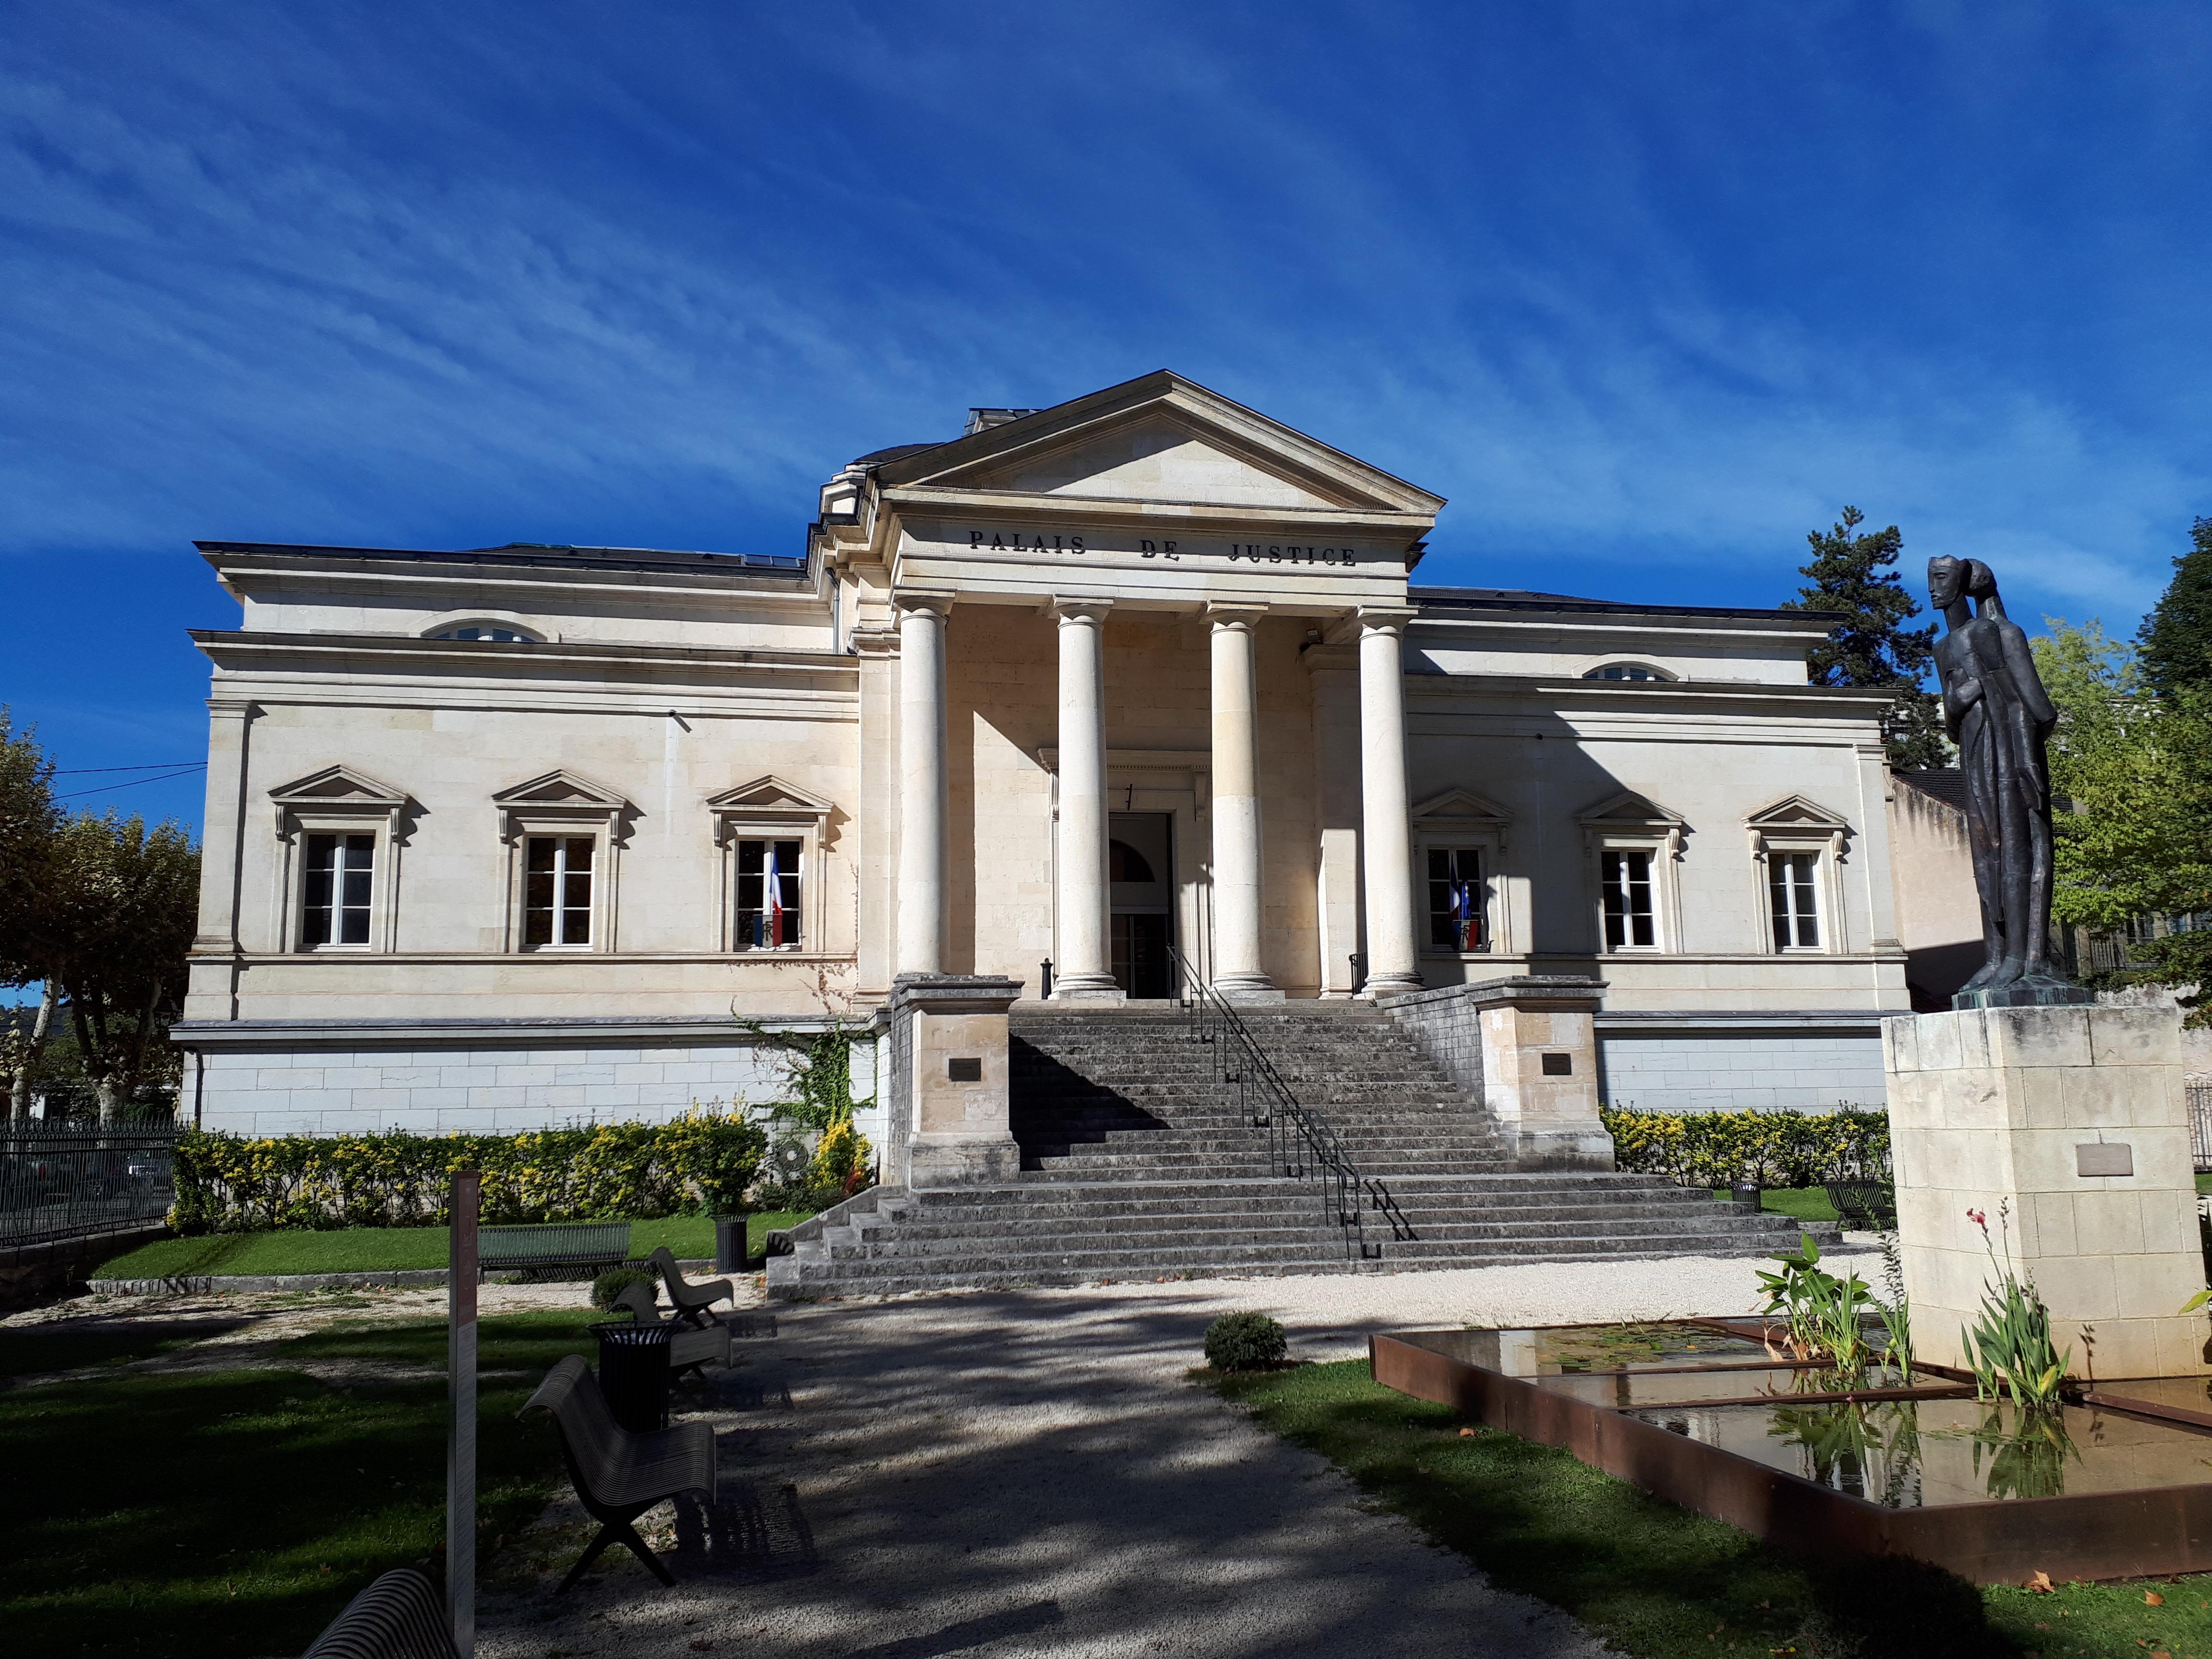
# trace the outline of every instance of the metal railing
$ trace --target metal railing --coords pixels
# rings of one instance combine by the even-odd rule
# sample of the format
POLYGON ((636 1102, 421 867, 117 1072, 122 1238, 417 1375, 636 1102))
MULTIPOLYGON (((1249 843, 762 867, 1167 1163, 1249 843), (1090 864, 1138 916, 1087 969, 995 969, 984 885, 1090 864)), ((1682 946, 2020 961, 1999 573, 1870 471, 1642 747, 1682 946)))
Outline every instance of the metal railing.
POLYGON ((173 1154, 179 1132, 174 1127, 138 1124, 88 1125, 13 1118, 0 1122, 0 1246, 25 1244, 123 1231, 157 1224, 165 1218, 174 1200, 173 1154))
POLYGON ((2212 1172, 2212 1085, 2188 1085, 2185 1089, 2190 1122, 2193 1168, 2197 1173, 2212 1172))
POLYGON ((1208 1053, 1215 1081, 1230 1092, 1240 1114, 1268 1134, 1270 1156, 1291 1179, 1317 1179, 1325 1219, 1334 1219, 1342 1229, 1348 1256, 1376 1261, 1384 1253, 1382 1238, 1369 1239, 1364 1216, 1371 1210, 1388 1224, 1393 1239, 1412 1242, 1418 1236, 1382 1182, 1358 1174, 1334 1126, 1316 1109, 1298 1102, 1231 1006, 1200 978, 1178 949, 1167 948, 1177 975, 1179 1005, 1190 1018, 1193 1036, 1208 1053))

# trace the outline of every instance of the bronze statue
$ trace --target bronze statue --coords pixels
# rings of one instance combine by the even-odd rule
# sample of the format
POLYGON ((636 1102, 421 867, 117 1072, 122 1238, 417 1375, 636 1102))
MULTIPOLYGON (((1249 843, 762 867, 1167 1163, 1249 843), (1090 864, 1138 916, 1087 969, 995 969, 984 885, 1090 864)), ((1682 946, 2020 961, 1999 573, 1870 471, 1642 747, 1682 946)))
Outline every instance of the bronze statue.
POLYGON ((1947 632, 1936 648, 1946 731, 1957 746, 1965 781, 1972 861, 1984 920, 1984 963, 1952 1000, 1959 1008, 2075 1003, 2094 1000, 2049 957, 2049 921, 2053 869, 2050 787, 2045 744, 2057 715, 2040 682, 2025 632, 2006 617, 1992 572, 1981 562, 1942 556, 1929 562, 1929 596, 1946 619, 1947 632))

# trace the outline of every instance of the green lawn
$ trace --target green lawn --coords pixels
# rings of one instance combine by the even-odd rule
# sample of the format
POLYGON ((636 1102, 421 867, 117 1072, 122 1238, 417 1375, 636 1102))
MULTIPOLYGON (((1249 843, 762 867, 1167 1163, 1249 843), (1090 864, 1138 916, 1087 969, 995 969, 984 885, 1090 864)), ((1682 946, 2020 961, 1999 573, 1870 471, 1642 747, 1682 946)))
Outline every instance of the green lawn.
MULTIPOLYGON (((442 1536, 446 1389, 442 1380, 337 1388, 282 1368, 208 1373, 127 1374, 0 1392, 0 1455, 10 1499, 0 1510, 0 1623, 9 1650, 27 1655, 217 1656, 299 1653, 351 1595, 380 1571, 427 1557, 442 1536)), ((556 1443, 544 1423, 514 1420, 535 1377, 563 1352, 591 1351, 583 1328, 599 1315, 583 1310, 498 1316, 481 1323, 481 1539, 490 1572, 499 1571, 504 1543, 537 1516, 560 1476, 556 1443)), ((286 1345, 302 1358, 362 1357, 442 1363, 445 1337, 441 1322, 327 1329, 286 1345)), ((10 1357, 20 1372, 87 1364, 88 1350, 66 1331, 43 1335, 23 1332, 10 1357), (30 1344, 52 1344, 46 1364, 30 1344)))
MULTIPOLYGON (((92 1276, 125 1279, 210 1274, 226 1275, 391 1271, 441 1268, 448 1263, 448 1231, 441 1227, 354 1228, 325 1231, 295 1231, 223 1234, 155 1240, 103 1263, 92 1276)), ((679 1260, 712 1259, 714 1227, 708 1217, 680 1217, 631 1222, 633 1255, 641 1259, 665 1243, 679 1260)), ((748 1255, 756 1261, 762 1256, 767 1231, 790 1226, 803 1217, 787 1212, 748 1216, 748 1255)))
MULTIPOLYGON (((1839 1214, 1829 1202, 1824 1187, 1800 1188, 1763 1189, 1761 1211, 1790 1216, 1802 1221, 1837 1221, 1839 1214)), ((1727 1188, 1714 1189, 1716 1200, 1724 1200, 1729 1195, 1727 1188)))
POLYGON ((1462 1553, 1503 1588, 1532 1594, 1576 1615, 1620 1650, 1648 1659, 1738 1654, 1863 1654, 1869 1659, 1957 1658, 2034 1651, 2050 1659, 2140 1659, 2154 1650, 2179 1659, 2212 1659, 2212 1577, 2157 1584, 2068 1585, 2040 1596, 2009 1587, 1982 1589, 1909 1560, 1811 1562, 1790 1557, 1727 1525, 1654 1499, 1559 1451, 1485 1428, 1468 1432, 1452 1412, 1381 1389, 1362 1360, 1209 1380, 1224 1395, 1249 1407, 1264 1426, 1327 1455, 1383 1506, 1408 1516, 1438 1543, 1462 1553))

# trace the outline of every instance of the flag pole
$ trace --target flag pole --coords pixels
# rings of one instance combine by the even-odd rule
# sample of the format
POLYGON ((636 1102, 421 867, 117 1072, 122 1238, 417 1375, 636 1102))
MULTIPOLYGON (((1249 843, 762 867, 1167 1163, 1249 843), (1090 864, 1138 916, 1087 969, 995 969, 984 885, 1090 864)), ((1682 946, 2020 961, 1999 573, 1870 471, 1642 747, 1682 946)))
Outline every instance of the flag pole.
POLYGON ((477 1482, 477 1320, 480 1171, 465 1170, 453 1172, 450 1194, 449 1311, 449 1421, 447 1522, 447 1581, 452 1632, 456 1650, 465 1659, 474 1654, 477 1482))

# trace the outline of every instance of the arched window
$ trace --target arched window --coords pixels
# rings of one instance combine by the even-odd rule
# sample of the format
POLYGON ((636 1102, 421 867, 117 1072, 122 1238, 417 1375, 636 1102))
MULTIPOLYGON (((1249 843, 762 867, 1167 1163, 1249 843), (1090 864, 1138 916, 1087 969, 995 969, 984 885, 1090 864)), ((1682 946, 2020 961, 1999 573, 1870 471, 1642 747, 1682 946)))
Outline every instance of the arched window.
POLYGON ((1674 679, 1674 676, 1650 665, 1630 662, 1606 664, 1587 672, 1583 678, 1596 680, 1620 681, 1662 681, 1674 679))
POLYGON ((540 642, 536 636, 507 625, 483 622, 460 624, 441 629, 425 636, 432 639, 504 643, 522 642, 540 642))
POLYGON ((1152 884, 1157 879, 1148 862, 1141 854, 1121 841, 1112 839, 1109 842, 1109 878, 1111 882, 1152 884))

